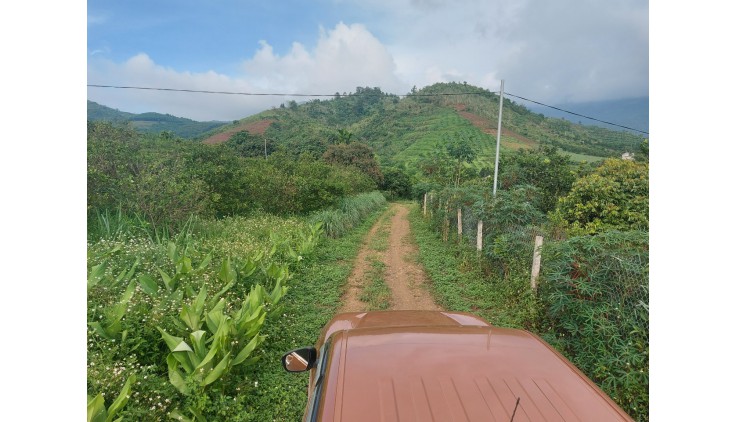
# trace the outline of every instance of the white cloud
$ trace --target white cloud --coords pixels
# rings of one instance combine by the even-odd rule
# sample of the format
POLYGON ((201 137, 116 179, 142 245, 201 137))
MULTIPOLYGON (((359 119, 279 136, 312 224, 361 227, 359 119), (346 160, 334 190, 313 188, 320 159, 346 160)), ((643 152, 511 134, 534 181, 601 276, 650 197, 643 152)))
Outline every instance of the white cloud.
MULTIPOLYGON (((156 64, 148 55, 141 53, 120 64, 107 60, 90 58, 88 65, 88 83, 95 84, 234 92, 267 93, 300 93, 331 94, 335 92, 353 92, 357 86, 379 87, 388 92, 406 92, 410 89, 395 76, 395 63, 387 49, 362 24, 346 25, 340 22, 333 30, 320 29, 320 38, 312 52, 296 41, 285 56, 276 55, 267 41, 260 41, 260 47, 254 55, 243 62, 243 74, 233 77, 211 71, 203 73, 182 72, 156 64)), ((198 94, 188 93, 98 88, 91 87, 87 89, 89 99, 107 106, 130 112, 156 111, 199 120, 230 120, 244 117, 287 101, 289 97, 198 94)))
POLYGON ((396 76, 394 60, 384 45, 361 24, 347 25, 339 22, 334 29, 327 31, 321 27, 319 40, 314 50, 309 53, 301 43, 294 43, 288 53, 283 56, 276 55, 270 45, 264 40, 254 57, 245 61, 244 66, 248 78, 257 81, 260 88, 267 90, 288 90, 292 92, 326 93, 339 92, 353 92, 357 86, 377 86, 386 91, 392 91, 406 87, 396 76))

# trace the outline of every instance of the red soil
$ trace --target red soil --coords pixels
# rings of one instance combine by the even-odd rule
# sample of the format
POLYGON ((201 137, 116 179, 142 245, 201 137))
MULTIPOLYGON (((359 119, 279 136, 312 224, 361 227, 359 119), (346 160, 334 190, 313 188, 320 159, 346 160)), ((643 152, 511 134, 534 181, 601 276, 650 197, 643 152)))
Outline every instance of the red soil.
POLYGON ((211 136, 202 142, 206 144, 219 144, 225 142, 234 134, 241 131, 247 131, 252 134, 257 134, 259 135, 264 134, 267 129, 274 121, 274 120, 267 119, 249 123, 245 123, 221 133, 211 136))
MULTIPOLYGON (((497 133, 497 129, 493 125, 497 126, 495 121, 494 124, 491 120, 467 111, 465 104, 457 103, 454 107, 460 116, 470 121, 473 125, 481 130, 485 133, 496 137, 497 133)), ((534 141, 508 129, 502 128, 502 135, 509 136, 521 142, 523 148, 535 148, 538 143, 534 141)), ((505 145, 511 148, 515 149, 519 145, 505 145)))

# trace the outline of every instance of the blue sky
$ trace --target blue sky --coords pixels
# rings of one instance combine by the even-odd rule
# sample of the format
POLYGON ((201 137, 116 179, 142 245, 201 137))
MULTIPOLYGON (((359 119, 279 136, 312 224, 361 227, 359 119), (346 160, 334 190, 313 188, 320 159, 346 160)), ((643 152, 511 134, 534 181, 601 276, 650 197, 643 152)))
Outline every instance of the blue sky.
MULTIPOLYGON (((505 79, 506 91, 543 102, 556 103, 648 96, 648 1, 641 0, 586 1, 572 0, 545 1, 541 0, 409 0, 169 1, 126 1, 90 0, 87 4, 87 83, 92 84, 245 92, 316 93, 353 92, 357 86, 376 86, 398 95, 436 82, 465 81, 497 92, 501 79, 505 79)), ((95 88, 87 88, 87 99, 128 112, 156 111, 199 120, 228 120, 241 118, 279 104, 291 98, 230 96, 95 88)))

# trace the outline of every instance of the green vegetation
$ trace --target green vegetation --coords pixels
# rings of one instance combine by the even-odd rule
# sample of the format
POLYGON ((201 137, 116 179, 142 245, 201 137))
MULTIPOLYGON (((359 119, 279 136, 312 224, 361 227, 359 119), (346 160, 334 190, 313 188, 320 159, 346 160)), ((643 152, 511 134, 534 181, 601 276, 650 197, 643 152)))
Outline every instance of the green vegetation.
POLYGON ((384 280, 385 264, 373 257, 368 258, 371 268, 366 275, 365 286, 359 297, 361 301, 367 303, 367 311, 390 309, 392 295, 391 291, 384 280))
POLYGON ((226 122, 210 121, 212 122, 200 122, 185 118, 177 117, 168 114, 152 113, 151 112, 138 114, 123 112, 87 100, 87 121, 104 121, 128 126, 131 128, 144 133, 157 134, 162 133, 170 137, 195 138, 216 128, 223 126, 226 122))
MULTIPOLYGON (((559 349, 638 420, 648 420, 648 143, 638 136, 546 118, 505 99, 498 194, 491 196, 498 96, 467 84, 452 83, 429 86, 402 98, 367 87, 323 101, 295 102, 213 129, 198 139, 230 129, 230 139, 218 146, 186 141, 171 132, 143 133, 129 124, 88 121, 87 370, 88 420, 164 420, 170 416, 188 420, 228 421, 299 420, 305 407, 307 375, 285 374, 278 359, 289 349, 313 344, 324 324, 334 315, 361 241, 390 199, 427 197, 428 216, 416 208, 411 214, 411 228, 420 248, 418 259, 429 272, 437 302, 446 309, 476 313, 496 325, 525 328, 538 333, 559 349), (537 292, 530 288, 533 237, 543 235, 543 263, 537 292), (269 124, 263 135, 233 129, 267 120, 269 124), (477 221, 484 221, 482 251, 474 249, 477 221), (463 209, 463 235, 456 235, 456 209, 463 209), (613 159, 625 151, 638 151, 636 162, 613 159)), ((391 294, 383 280, 384 264, 374 257, 363 295, 372 310, 389 307, 391 294)), ((370 246, 375 253, 387 249, 388 223, 386 219, 370 246)))
POLYGON ((498 325, 528 329, 543 337, 570 359, 637 420, 648 420, 648 163, 609 159, 595 168, 575 164, 553 147, 544 145, 537 149, 504 154, 501 160, 500 188, 493 198, 490 178, 469 176, 459 185, 453 175, 454 162, 438 160, 414 188, 416 198, 426 197, 427 216, 416 211, 411 219, 412 231, 420 246, 420 260, 428 270, 438 302, 447 309, 473 312, 498 325), (542 267, 537 290, 531 288, 531 267, 536 235, 544 238, 542 267), (484 222, 482 251, 476 251, 476 222, 484 222), (457 209, 462 209, 462 237, 456 236, 457 209))

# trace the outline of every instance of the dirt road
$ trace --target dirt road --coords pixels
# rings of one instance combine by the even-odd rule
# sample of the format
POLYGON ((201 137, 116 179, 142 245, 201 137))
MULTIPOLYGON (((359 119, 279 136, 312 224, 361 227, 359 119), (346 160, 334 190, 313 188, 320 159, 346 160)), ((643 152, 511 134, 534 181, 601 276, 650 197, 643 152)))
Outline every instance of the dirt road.
POLYGON ((407 204, 394 203, 380 218, 367 235, 358 254, 343 297, 340 312, 358 312, 376 309, 405 310, 409 309, 422 310, 442 310, 435 303, 428 290, 429 282, 424 270, 417 260, 417 247, 412 239, 408 218, 409 208, 407 204))

